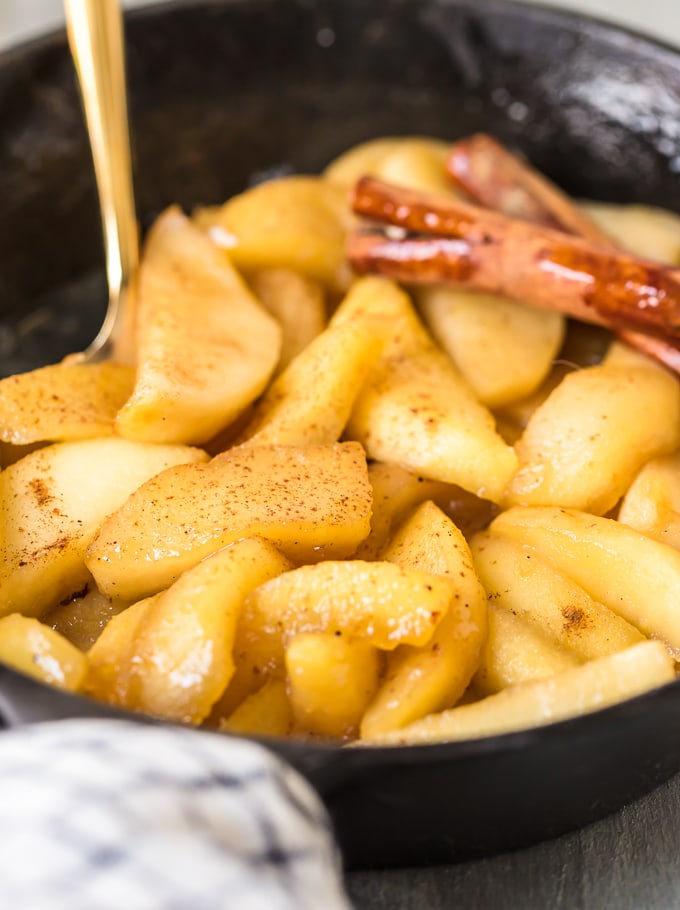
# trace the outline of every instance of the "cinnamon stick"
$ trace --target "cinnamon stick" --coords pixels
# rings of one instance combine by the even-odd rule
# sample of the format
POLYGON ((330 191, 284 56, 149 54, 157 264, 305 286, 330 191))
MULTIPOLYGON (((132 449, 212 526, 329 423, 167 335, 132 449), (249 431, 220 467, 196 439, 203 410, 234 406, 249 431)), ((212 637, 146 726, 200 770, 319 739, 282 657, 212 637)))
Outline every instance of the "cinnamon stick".
MULTIPOLYGON (((447 160, 447 171, 455 183, 475 202, 505 214, 581 237, 608 248, 617 250, 617 244, 556 185, 489 135, 480 133, 456 142, 452 147, 447 160)), ((624 329, 614 332, 625 343, 655 359, 674 371, 680 373, 680 348, 671 341, 624 329)), ((680 280, 678 269, 670 269, 669 273, 674 280, 680 280)))
POLYGON ((552 182, 489 135, 480 133, 456 142, 451 148, 446 163, 447 172, 455 184, 465 191, 471 199, 483 206, 505 214, 581 237, 595 244, 613 247, 611 239, 552 182))
POLYGON ((540 308, 556 310, 574 318, 612 328, 637 330, 667 339, 680 339, 680 283, 664 265, 646 260, 557 231, 471 205, 401 188, 372 177, 363 177, 355 188, 353 203, 355 212, 372 220, 400 227, 417 236, 399 240, 358 232, 350 236, 347 250, 350 261, 357 271, 378 271, 391 277, 415 283, 449 282, 522 301, 540 308))

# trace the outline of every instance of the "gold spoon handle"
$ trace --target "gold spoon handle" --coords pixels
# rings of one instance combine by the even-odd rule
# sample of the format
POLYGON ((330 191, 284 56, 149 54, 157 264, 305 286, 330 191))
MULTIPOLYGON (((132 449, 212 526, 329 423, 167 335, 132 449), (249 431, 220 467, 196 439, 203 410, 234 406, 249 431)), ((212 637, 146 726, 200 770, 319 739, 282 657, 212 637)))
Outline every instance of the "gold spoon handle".
POLYGON ((107 314, 98 335, 85 353, 85 359, 100 359, 109 355, 120 326, 122 305, 138 263, 139 245, 132 179, 127 107, 122 14, 118 0, 64 0, 69 42, 79 82, 89 136, 99 197, 104 240, 109 299, 107 314))

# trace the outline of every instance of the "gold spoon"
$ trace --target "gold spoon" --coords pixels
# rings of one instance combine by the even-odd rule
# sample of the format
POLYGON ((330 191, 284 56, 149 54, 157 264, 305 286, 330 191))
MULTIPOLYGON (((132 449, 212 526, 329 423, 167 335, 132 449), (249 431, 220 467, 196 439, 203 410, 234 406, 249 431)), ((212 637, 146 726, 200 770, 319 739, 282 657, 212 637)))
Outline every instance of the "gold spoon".
POLYGON ((126 91, 122 14, 118 0, 64 0, 68 37, 80 87, 96 177, 105 250, 105 260, 109 295, 107 312, 96 338, 78 358, 79 362, 109 359, 129 359, 124 349, 130 334, 122 329, 131 306, 130 294, 139 256, 139 244, 132 178, 126 91))

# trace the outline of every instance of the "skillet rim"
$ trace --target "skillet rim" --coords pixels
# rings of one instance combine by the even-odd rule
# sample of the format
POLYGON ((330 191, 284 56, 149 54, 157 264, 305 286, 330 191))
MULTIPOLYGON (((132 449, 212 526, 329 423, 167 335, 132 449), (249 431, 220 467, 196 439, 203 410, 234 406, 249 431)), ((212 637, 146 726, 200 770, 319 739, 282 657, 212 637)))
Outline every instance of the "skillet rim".
POLYGON ((616 716, 644 712, 652 702, 677 698, 680 711, 680 675, 674 680, 627 699, 586 713, 533 727, 462 740, 447 740, 429 743, 384 745, 324 742, 292 737, 277 737, 240 734, 187 724, 110 705, 82 693, 69 692, 43 682, 0 661, 0 729, 7 716, 16 713, 16 717, 7 726, 16 726, 34 722, 48 722, 52 718, 22 719, 23 712, 20 704, 21 691, 34 689, 64 706, 65 714, 58 713, 54 718, 111 716, 121 720, 168 725, 258 742, 278 753, 302 754, 376 756, 381 758, 400 756, 428 756, 428 760, 438 760, 444 757, 466 759, 483 755, 532 747, 536 740, 551 742, 554 738, 571 737, 573 731, 583 734, 610 721, 617 722, 616 716), (10 688, 19 688, 20 696, 7 692, 5 686, 9 680, 10 688))

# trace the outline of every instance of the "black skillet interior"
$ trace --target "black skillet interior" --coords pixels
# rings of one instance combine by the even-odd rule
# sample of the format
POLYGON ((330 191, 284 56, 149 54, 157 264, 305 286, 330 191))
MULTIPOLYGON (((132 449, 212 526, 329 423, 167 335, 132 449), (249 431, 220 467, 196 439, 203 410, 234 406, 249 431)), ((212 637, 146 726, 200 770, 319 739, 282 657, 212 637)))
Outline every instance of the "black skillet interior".
MULTIPOLYGON (((499 0, 186 0, 128 16, 128 59, 139 215, 144 226, 171 201, 190 207, 220 201, 262 174, 315 170, 352 143, 377 135, 422 133, 454 138, 483 128, 516 147, 567 189, 581 196, 661 204, 680 211, 680 53, 585 18, 499 0)), ((273 744, 312 780, 328 802, 348 864, 362 866, 436 863, 515 847, 549 837, 600 817, 649 790, 680 767, 680 692, 677 684, 595 715, 538 730, 477 742, 395 750, 337 750, 295 743, 273 744)), ((0 67, 0 374, 54 361, 91 340, 103 314, 105 297, 97 208, 86 138, 64 37, 56 35, 4 54, 0 67)), ((0 667, 0 713, 8 724, 78 714, 110 713, 93 703, 49 690, 0 667)))

